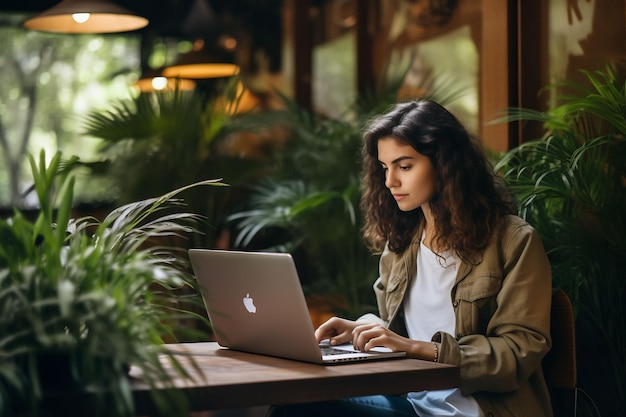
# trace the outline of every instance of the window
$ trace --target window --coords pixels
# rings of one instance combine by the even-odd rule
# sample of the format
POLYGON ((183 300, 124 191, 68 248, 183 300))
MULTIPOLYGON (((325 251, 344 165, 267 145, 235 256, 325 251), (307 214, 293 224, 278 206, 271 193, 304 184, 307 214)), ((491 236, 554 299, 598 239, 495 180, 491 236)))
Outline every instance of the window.
MULTIPOLYGON (((96 157, 97 139, 86 137, 81 134, 81 118, 94 109, 104 109, 111 101, 130 97, 133 91, 130 86, 137 77, 137 70, 140 66, 139 47, 140 39, 135 35, 66 35, 29 31, 22 28, 23 15, 0 13, 0 79, 3 86, 0 90, 0 178, 0 207, 27 206, 34 204, 23 193, 31 184, 29 165, 26 160, 28 152, 37 155, 43 148, 50 157, 59 149, 65 157, 76 155, 84 161, 92 161, 96 157)), ((109 200, 110 187, 96 179, 90 179, 89 187, 79 175, 76 188, 76 201, 83 202, 109 200)))

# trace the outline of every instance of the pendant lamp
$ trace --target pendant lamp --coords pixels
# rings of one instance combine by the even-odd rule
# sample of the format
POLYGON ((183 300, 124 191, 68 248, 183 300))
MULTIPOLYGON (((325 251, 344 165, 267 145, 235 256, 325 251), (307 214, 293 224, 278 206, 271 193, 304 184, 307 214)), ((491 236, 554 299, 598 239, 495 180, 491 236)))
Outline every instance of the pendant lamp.
POLYGON ((133 85, 134 86, 144 93, 173 90, 186 91, 195 89, 196 85, 195 81, 187 79, 171 78, 165 77, 160 70, 145 70, 142 74, 140 79, 136 81, 133 85))
POLYGON ((224 52, 205 49, 204 40, 198 40, 194 42, 193 49, 189 52, 180 56, 176 62, 172 65, 163 69, 163 75, 167 77, 194 79, 214 78, 234 76, 239 73, 240 69, 238 65, 231 63, 229 59, 224 52))
POLYGON ((51 8, 25 21, 23 26, 28 29, 48 32, 77 34, 81 33, 88 34, 125 32, 140 29, 148 25, 148 19, 134 14, 125 8, 106 0, 64 0, 51 8))

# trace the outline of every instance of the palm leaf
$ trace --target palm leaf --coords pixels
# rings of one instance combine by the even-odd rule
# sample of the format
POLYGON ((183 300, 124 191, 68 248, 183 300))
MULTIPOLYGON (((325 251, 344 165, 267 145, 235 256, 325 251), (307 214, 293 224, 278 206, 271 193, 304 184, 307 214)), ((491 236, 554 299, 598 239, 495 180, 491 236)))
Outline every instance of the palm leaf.
MULTIPOLYGON (((11 219, 0 221, 0 235, 4 238, 0 256, 0 416, 26 412, 36 415, 40 410, 42 395, 49 387, 42 383, 39 365, 48 354, 62 354, 69 359, 68 375, 80 387, 89 386, 95 394, 94 414, 98 415, 103 408, 122 416, 133 415, 133 402, 127 372, 127 364, 135 364, 142 369, 146 380, 151 386, 171 386, 169 373, 159 361, 164 335, 173 336, 176 321, 188 311, 187 307, 199 305, 198 293, 193 297, 178 297, 177 293, 183 286, 198 290, 187 263, 163 238, 174 235, 184 237, 197 232, 195 225, 203 217, 181 210, 184 203, 176 198, 179 194, 199 186, 226 186, 219 180, 205 180, 173 190, 159 197, 126 205, 114 211, 101 222, 91 217, 70 219, 74 184, 70 169, 78 165, 76 159, 62 160, 60 153, 55 154, 47 166, 43 151, 37 164, 31 156, 36 191, 43 209, 34 222, 28 221, 18 210, 11 219), (13 244, 5 248, 5 238, 13 244), (160 243, 154 244, 152 239, 161 239, 160 243)), ((159 404, 164 407, 163 412, 170 415, 185 414, 185 400, 174 389, 160 394, 159 404)), ((193 312, 186 317, 203 318, 193 312)))
MULTIPOLYGON (((622 353, 626 348, 626 340, 617 328, 623 328, 626 318, 623 297, 626 292, 626 223, 623 216, 626 203, 626 91, 625 83, 609 67, 603 72, 581 71, 587 76, 589 86, 570 82, 560 83, 555 86, 567 90, 568 94, 559 94, 549 110, 543 113, 525 109, 510 109, 510 113, 500 120, 533 120, 543 122, 546 132, 543 139, 528 142, 504 154, 496 166, 517 198, 521 214, 539 231, 551 261, 554 285, 567 291, 582 319, 577 325, 584 333, 579 342, 585 349, 588 340, 602 340, 602 345, 612 345, 607 354, 607 365, 614 376, 609 387, 603 374, 587 388, 604 387, 594 394, 604 396, 606 392, 612 392, 611 397, 616 409, 622 409, 626 403, 626 390, 620 382, 626 374, 626 363, 622 353)), ((579 364, 583 374, 593 376, 593 370, 584 362, 579 364)))

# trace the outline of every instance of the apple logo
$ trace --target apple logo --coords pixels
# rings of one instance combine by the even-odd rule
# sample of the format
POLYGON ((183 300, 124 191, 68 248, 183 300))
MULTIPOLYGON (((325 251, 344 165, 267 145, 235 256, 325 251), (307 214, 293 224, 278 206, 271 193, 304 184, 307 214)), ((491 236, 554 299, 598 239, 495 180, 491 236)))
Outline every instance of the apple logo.
POLYGON ((243 303, 247 311, 251 313, 255 313, 256 311, 256 307, 254 304, 253 300, 248 293, 247 295, 246 293, 246 297, 243 298, 243 303))

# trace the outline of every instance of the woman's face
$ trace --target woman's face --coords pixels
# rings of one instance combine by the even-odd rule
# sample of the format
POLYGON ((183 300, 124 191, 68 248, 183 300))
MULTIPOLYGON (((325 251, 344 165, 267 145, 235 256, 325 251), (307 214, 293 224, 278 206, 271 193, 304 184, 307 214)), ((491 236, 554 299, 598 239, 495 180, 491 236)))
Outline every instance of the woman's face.
POLYGON ((386 137, 379 140, 377 145, 379 161, 385 172, 385 185, 390 191, 397 203, 400 210, 405 211, 410 211, 427 204, 435 193, 435 169, 429 158, 419 153, 411 146, 392 137, 386 137))

